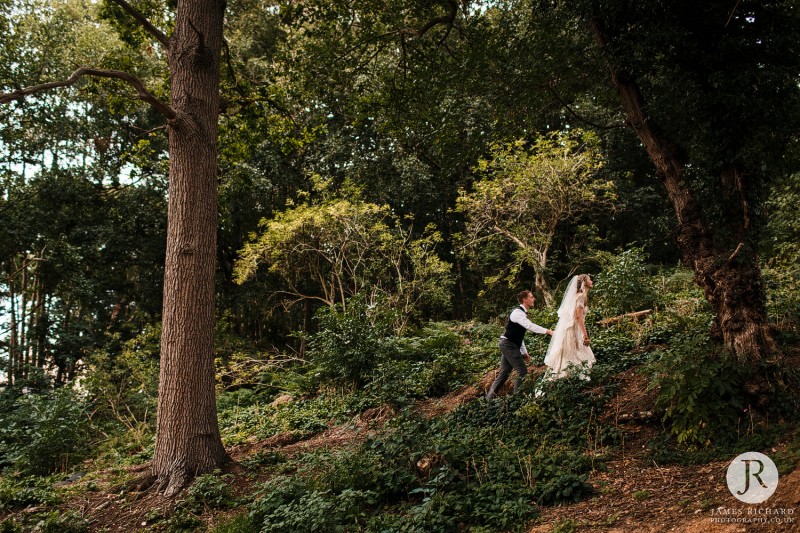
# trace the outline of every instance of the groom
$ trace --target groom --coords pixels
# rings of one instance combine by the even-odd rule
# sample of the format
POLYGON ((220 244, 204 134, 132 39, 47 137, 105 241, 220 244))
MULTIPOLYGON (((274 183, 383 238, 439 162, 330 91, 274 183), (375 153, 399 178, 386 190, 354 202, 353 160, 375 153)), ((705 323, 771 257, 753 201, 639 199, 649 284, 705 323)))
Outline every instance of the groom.
POLYGON ((553 335, 553 331, 534 324, 526 316, 527 311, 533 306, 535 299, 530 291, 526 290, 518 293, 517 298, 520 305, 513 310, 508 319, 504 333, 500 338, 499 346, 501 354, 499 372, 486 395, 486 399, 492 399, 508 378, 512 370, 516 370, 517 374, 513 392, 517 393, 527 373, 526 363, 531 360, 524 343, 524 338, 526 331, 541 334, 553 335))

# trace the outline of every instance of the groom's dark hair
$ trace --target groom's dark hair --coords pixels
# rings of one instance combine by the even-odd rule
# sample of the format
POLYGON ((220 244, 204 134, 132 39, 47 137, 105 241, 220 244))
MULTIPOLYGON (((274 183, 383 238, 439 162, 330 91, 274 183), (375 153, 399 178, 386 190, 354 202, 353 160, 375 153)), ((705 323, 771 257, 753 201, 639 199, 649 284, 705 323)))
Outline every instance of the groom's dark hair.
POLYGON ((528 297, 528 295, 532 295, 532 292, 528 290, 524 290, 519 293, 518 293, 517 297, 518 303, 520 303, 521 304, 524 299, 528 297))

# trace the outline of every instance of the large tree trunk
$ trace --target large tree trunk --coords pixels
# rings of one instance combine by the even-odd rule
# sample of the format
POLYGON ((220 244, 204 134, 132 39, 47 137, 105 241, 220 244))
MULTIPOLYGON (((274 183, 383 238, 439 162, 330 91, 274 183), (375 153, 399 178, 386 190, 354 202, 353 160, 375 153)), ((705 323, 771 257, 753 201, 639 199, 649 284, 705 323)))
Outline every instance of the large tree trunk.
MULTIPOLYGON (((676 240, 684 264, 693 268, 696 282, 704 291, 715 312, 715 323, 711 334, 723 343, 742 362, 752 363, 769 353, 776 352, 777 348, 767 321, 764 288, 755 245, 750 237, 750 216, 739 169, 728 169, 720 175, 721 187, 733 208, 727 213, 730 233, 735 237, 729 247, 715 243, 711 229, 703 217, 701 206, 684 179, 685 166, 674 143, 661 134, 652 118, 647 115, 643 98, 636 81, 609 62, 612 83, 620 95, 627 117, 627 123, 637 134, 656 168, 657 174, 664 184, 678 220, 676 240)), ((604 49, 607 39, 601 27, 594 21, 590 24, 596 43, 604 49)))
POLYGON ((171 104, 178 116, 169 129, 170 165, 167 248, 165 270, 156 446, 151 470, 166 495, 173 495, 198 474, 211 472, 228 460, 220 438, 216 411, 213 357, 214 291, 217 197, 216 178, 217 138, 219 102, 219 62, 225 4, 223 0, 185 0, 178 3, 175 30, 170 42, 169 62, 172 75, 171 104))

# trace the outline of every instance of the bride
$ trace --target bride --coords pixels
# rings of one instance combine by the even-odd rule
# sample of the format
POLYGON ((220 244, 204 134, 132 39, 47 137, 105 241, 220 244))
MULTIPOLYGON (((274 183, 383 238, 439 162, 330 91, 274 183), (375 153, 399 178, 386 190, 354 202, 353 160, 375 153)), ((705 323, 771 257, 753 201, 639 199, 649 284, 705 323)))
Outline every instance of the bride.
POLYGON ((594 354, 589 346, 590 340, 585 325, 585 317, 588 310, 588 292, 594 286, 589 274, 582 274, 573 277, 570 281, 558 311, 559 320, 550 342, 544 362, 549 367, 545 375, 545 379, 556 379, 566 376, 572 372, 578 372, 580 377, 589 380, 588 371, 595 362, 594 354))

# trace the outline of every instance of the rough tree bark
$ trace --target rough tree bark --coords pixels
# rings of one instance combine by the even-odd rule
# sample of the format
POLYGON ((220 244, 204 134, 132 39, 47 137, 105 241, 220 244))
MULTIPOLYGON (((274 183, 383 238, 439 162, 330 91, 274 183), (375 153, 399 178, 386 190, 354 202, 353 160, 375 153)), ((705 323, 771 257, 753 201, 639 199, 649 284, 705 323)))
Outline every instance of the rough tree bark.
MULTIPOLYGON (((620 97, 627 116, 627 123, 636 133, 656 168, 657 175, 664 185, 677 217, 676 239, 683 263, 693 269, 696 283, 704 290, 705 296, 715 310, 715 322, 711 335, 722 343, 743 363, 753 363, 768 354, 777 352, 777 346, 767 320, 764 288, 756 250, 748 235, 750 228, 750 215, 747 203, 747 193, 742 184, 742 170, 734 168, 726 169, 720 177, 722 189, 731 208, 727 214, 730 231, 736 244, 727 248, 715 242, 712 231, 703 217, 700 203, 685 181, 685 165, 680 156, 676 144, 662 134, 652 118, 646 113, 644 100, 636 80, 619 69, 609 60, 611 80, 620 97)), ((595 41, 600 48, 605 48, 608 40, 603 28, 594 20, 590 25, 595 41)))
MULTIPOLYGON (((0 104, 22 99, 37 92, 72 85, 85 75, 121 79, 136 89, 138 96, 168 119, 170 158, 167 245, 165 269, 156 446, 149 472, 136 483, 142 486, 154 483, 167 495, 173 495, 199 474, 211 472, 229 460, 221 441, 216 412, 213 355, 214 298, 217 196, 217 139, 219 104, 220 60, 225 0, 183 0, 177 5, 174 34, 168 39, 124 0, 113 0, 141 23, 167 50, 171 77, 171 105, 166 105, 146 90, 142 82, 127 72, 81 67, 66 80, 46 83, 0 95, 0 104)), ((13 372, 20 367, 17 359, 13 372)))
POLYGON ((172 495, 198 474, 210 472, 228 460, 221 442, 216 413, 213 356, 214 298, 217 196, 217 140, 219 101, 219 65, 225 0, 185 0, 178 3, 175 29, 169 44, 169 65, 172 76, 171 105, 177 116, 169 128, 170 165, 167 246, 164 287, 160 377, 158 403, 156 446, 151 471, 166 495, 172 495))

